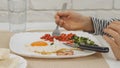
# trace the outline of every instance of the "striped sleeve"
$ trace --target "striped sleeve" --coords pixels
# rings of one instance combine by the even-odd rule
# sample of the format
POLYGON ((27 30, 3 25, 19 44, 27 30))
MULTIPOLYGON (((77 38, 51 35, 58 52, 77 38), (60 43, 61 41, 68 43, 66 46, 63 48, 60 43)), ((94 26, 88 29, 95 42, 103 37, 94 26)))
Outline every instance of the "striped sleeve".
POLYGON ((103 29, 107 27, 107 24, 108 26, 111 22, 116 21, 120 21, 120 19, 116 18, 113 18, 109 20, 99 19, 100 18, 91 17, 93 23, 94 31, 95 36, 96 35, 100 35, 98 34, 103 35, 103 29))

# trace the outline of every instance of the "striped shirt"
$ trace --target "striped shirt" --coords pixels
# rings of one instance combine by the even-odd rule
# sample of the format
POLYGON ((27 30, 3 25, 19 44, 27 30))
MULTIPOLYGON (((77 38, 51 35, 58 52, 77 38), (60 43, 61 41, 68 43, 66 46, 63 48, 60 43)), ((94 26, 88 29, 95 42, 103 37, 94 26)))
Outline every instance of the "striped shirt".
POLYGON ((94 31, 95 36, 96 35, 100 35, 98 34, 103 35, 104 34, 103 29, 107 27, 107 25, 108 25, 114 21, 120 21, 120 19, 115 18, 109 19, 111 20, 106 20, 93 17, 91 17, 93 23, 94 31))

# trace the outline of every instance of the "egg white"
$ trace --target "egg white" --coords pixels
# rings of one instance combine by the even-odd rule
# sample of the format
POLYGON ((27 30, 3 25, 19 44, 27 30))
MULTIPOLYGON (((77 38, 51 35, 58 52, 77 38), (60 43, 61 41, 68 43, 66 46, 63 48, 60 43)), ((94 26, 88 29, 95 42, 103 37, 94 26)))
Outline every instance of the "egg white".
MULTIPOLYGON (((50 45, 52 43, 48 41, 44 41, 45 42, 48 44, 48 46, 31 46, 31 44, 27 44, 27 46, 26 46, 28 50, 33 52, 39 52, 39 53, 42 53, 42 52, 48 52, 48 53, 52 53, 57 51, 61 49, 71 49, 71 47, 66 46, 60 42, 56 40, 55 41, 53 45, 50 45)), ((42 40, 43 41, 43 40, 42 40)))

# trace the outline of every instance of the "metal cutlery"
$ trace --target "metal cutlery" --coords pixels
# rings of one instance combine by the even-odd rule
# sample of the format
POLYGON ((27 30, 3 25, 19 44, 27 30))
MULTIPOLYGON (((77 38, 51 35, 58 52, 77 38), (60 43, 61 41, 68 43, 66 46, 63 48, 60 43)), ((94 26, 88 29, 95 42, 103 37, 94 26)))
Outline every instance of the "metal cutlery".
MULTIPOLYGON (((59 26, 57 25, 55 29, 52 33, 52 36, 59 36, 60 34, 59 26)), ((67 3, 64 3, 61 10, 64 11, 67 7, 67 3)))
MULTIPOLYGON (((95 52, 108 53, 109 52, 109 48, 107 47, 102 47, 95 44, 96 45, 92 45, 80 44, 81 45, 77 45, 77 49, 78 48, 85 50, 95 51, 95 52)), ((71 47, 75 47, 76 45, 77 44, 72 44, 62 43, 64 44, 71 47)))

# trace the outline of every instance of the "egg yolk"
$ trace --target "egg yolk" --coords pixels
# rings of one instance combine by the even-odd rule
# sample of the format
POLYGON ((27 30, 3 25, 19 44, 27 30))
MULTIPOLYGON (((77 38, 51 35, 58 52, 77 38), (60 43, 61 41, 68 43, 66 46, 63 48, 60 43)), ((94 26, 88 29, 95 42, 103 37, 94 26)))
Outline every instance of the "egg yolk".
POLYGON ((47 46, 48 44, 46 42, 42 41, 37 41, 30 44, 33 46, 47 46))

